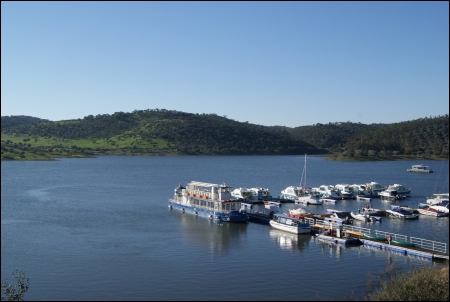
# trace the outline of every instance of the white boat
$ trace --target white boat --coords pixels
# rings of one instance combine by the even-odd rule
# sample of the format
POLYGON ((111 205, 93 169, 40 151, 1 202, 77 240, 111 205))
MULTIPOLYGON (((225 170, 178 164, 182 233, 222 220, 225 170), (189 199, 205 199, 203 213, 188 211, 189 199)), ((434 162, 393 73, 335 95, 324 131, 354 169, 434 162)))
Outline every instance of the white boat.
POLYGON ((279 214, 275 213, 270 221, 270 224, 273 228, 292 233, 297 234, 311 234, 311 228, 310 224, 303 219, 299 219, 290 217, 284 214, 279 214))
POLYGON ((289 213, 295 215, 310 214, 303 208, 299 208, 295 209, 289 209, 289 213))
POLYGON ((398 195, 405 196, 409 196, 412 190, 410 187, 409 189, 400 184, 392 184, 394 185, 389 185, 386 190, 394 190, 396 191, 398 195))
POLYGON ((308 196, 299 197, 298 200, 295 201, 295 203, 301 203, 307 205, 322 205, 324 201, 324 200, 320 198, 320 195, 306 195, 308 196))
POLYGON ((334 186, 334 189, 338 191, 338 193, 341 197, 343 199, 349 199, 353 198, 353 194, 350 189, 350 186, 347 184, 338 184, 334 186))
POLYGON ((390 210, 386 210, 387 215, 388 215, 391 217, 403 219, 418 219, 419 217, 418 215, 414 214, 409 210, 408 210, 403 207, 398 207, 390 210))
POLYGON ((378 216, 370 216, 370 215, 352 211, 353 212, 350 212, 351 215, 354 220, 358 220, 366 222, 381 222, 382 218, 378 216))
POLYGON ((418 165, 411 165, 413 166, 409 169, 407 169, 407 172, 427 173, 433 173, 432 169, 428 166, 427 166, 420 164, 418 165))
POLYGON ((351 212, 338 211, 334 211, 331 216, 327 217, 324 218, 324 222, 329 223, 331 223, 330 222, 338 225, 347 224, 351 224, 353 223, 353 219, 351 216, 351 212))
POLYGON ((235 198, 247 199, 251 200, 252 194, 252 193, 248 188, 244 188, 240 187, 235 189, 231 192, 231 196, 235 198))
POLYGON ((173 198, 169 199, 169 209, 176 209, 186 213, 197 215, 225 222, 247 222, 247 217, 246 212, 241 210, 242 206, 240 200, 231 197, 231 187, 225 184, 220 185, 195 181, 193 181, 187 184, 186 188, 181 185, 174 189, 174 194, 173 198))
POLYGON ((298 198, 306 195, 304 191, 301 187, 297 186, 289 186, 284 189, 281 192, 280 198, 283 199, 293 200, 297 200, 298 198))
POLYGON ((398 194, 399 193, 395 190, 388 189, 386 190, 381 192, 377 195, 382 199, 387 200, 395 200, 404 199, 406 196, 398 194))
POLYGON ((423 208, 419 208, 418 211, 421 214, 430 216, 441 217, 447 217, 449 216, 448 207, 448 203, 446 208, 447 212, 445 212, 439 208, 441 208, 441 206, 436 206, 430 205, 429 207, 423 208))
POLYGON ((387 188, 381 185, 377 182, 369 182, 371 183, 366 183, 366 190, 372 194, 372 195, 377 196, 378 196, 380 192, 384 191, 387 188))
POLYGON ((448 204, 449 200, 449 193, 444 193, 440 194, 433 194, 434 198, 431 198, 427 199, 427 204, 430 205, 437 205, 441 204, 441 203, 446 201, 448 204))
POLYGON ((337 190, 336 191, 333 185, 320 185, 318 191, 319 189, 319 195, 320 193, 322 197, 328 199, 342 199, 342 197, 337 190))
POLYGON ((259 201, 265 201, 272 200, 272 197, 268 188, 257 187, 253 187, 249 189, 252 194, 252 200, 259 201))
POLYGON ((378 196, 373 194, 367 190, 367 186, 364 184, 352 184, 349 188, 353 195, 353 198, 362 197, 367 198, 371 198, 376 196, 378 196))

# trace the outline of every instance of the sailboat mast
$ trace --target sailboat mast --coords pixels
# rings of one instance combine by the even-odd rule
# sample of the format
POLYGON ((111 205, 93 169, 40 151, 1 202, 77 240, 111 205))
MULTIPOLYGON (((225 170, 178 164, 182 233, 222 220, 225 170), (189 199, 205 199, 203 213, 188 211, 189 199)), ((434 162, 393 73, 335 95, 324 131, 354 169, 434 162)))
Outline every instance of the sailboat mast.
POLYGON ((306 153, 305 155, 305 161, 303 170, 300 183, 300 187, 302 186, 303 178, 304 175, 305 179, 304 185, 306 188, 306 153))

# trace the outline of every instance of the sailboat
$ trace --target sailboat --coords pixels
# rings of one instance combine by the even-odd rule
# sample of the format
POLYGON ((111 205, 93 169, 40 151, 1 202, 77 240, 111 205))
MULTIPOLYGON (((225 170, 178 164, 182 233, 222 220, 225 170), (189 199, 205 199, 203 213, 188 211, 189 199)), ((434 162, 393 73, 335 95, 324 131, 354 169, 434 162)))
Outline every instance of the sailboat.
POLYGON ((305 154, 305 159, 304 166, 300 182, 300 184, 299 188, 304 192, 304 196, 299 196, 296 202, 296 203, 300 203, 308 205, 322 205, 324 200, 320 199, 320 195, 316 193, 311 191, 311 188, 307 187, 306 184, 306 158, 307 154, 305 154), (304 177, 304 181, 303 183, 303 179, 304 177))

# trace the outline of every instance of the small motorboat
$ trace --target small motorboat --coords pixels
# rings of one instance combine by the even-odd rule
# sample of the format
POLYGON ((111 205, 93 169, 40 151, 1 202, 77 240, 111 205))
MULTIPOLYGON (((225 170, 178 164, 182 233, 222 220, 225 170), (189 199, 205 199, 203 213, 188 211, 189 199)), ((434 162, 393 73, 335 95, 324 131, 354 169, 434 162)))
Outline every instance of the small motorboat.
POLYGON ((353 211, 349 213, 355 221, 356 220, 367 222, 381 222, 382 218, 377 216, 371 216, 367 214, 358 213, 353 211))

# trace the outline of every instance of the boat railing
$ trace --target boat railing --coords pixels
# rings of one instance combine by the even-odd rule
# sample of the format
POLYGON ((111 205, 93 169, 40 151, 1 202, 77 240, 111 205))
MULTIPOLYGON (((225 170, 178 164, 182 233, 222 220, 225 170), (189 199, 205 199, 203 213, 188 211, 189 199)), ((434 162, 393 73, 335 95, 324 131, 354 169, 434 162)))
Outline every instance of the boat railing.
POLYGON ((433 241, 415 237, 410 237, 410 242, 414 243, 415 245, 425 249, 433 250, 438 252, 447 253, 447 244, 441 242, 433 241))
POLYGON ((309 223, 310 226, 312 226, 316 223, 315 222, 314 220, 316 219, 306 217, 304 218, 305 222, 309 223))
POLYGON ((359 227, 360 226, 347 225, 343 225, 343 230, 347 230, 359 232, 365 234, 369 234, 371 233, 371 229, 367 228, 359 227))
POLYGON ((394 239, 392 240, 399 240, 408 241, 407 238, 409 236, 399 234, 391 233, 383 231, 377 230, 376 229, 375 234, 378 236, 382 236, 387 237, 385 236, 390 236, 394 239))

